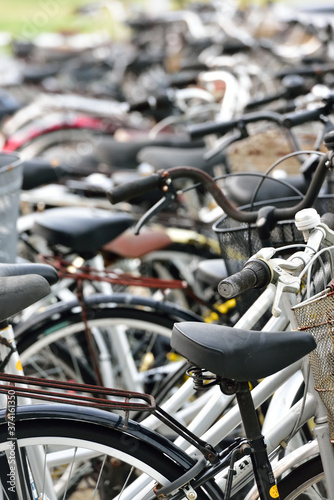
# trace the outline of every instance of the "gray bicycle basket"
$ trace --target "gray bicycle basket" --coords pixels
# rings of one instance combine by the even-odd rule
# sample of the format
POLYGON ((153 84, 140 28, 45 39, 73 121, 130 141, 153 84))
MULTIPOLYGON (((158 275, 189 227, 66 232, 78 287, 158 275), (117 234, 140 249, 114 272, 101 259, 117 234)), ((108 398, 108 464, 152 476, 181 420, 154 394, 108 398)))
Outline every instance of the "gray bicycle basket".
POLYGON ((299 330, 306 331, 312 334, 316 341, 318 347, 309 354, 310 362, 315 384, 315 388, 318 392, 327 410, 328 421, 330 433, 331 442, 334 443, 334 333, 333 329, 334 311, 334 293, 328 288, 321 293, 297 305, 292 308, 295 314, 297 321, 299 330))
POLYGON ((0 153, 0 262, 6 263, 15 262, 17 250, 17 230, 16 226, 19 213, 20 195, 23 171, 22 166, 22 162, 18 154, 14 154, 0 153))

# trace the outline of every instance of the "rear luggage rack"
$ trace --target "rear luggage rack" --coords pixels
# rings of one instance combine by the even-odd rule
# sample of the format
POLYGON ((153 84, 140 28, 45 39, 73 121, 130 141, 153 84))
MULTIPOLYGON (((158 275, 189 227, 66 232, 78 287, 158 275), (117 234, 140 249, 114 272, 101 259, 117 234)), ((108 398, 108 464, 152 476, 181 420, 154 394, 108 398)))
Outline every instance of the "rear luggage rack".
POLYGON ((73 382, 65 382, 53 380, 47 380, 33 377, 7 374, 0 374, 0 382, 6 382, 11 385, 0 384, 0 394, 13 395, 13 391, 17 397, 26 397, 56 403, 62 403, 106 410, 143 411, 153 412, 156 408, 155 400, 151 395, 140 393, 108 388, 96 385, 81 384, 73 382), (46 389, 33 388, 29 386, 35 386, 46 389), (77 391, 84 394, 76 394, 77 391), (14 384, 20 384, 18 387, 14 384), (114 399, 106 399, 109 397, 114 399))

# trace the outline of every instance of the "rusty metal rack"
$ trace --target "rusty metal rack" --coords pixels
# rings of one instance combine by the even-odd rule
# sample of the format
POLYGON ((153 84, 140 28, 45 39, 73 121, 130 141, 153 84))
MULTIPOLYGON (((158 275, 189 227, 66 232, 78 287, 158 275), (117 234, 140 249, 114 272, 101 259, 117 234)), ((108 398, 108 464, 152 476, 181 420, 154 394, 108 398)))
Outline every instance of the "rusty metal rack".
POLYGON ((175 419, 156 404, 153 396, 143 393, 107 388, 101 386, 58 381, 54 380, 48 380, 32 377, 0 373, 0 394, 4 394, 11 397, 13 391, 16 397, 30 398, 36 400, 41 400, 47 402, 66 404, 105 410, 121 410, 125 411, 124 425, 127 426, 130 411, 141 412, 149 412, 154 413, 157 418, 202 452, 207 459, 212 460, 216 457, 216 453, 213 447, 196 436, 175 419), (46 389, 33 389, 34 385, 46 389), (117 400, 105 399, 109 397, 119 398, 117 400), (85 394, 74 394, 78 391, 85 394), (8 385, 1 384, 1 382, 7 382, 8 385))
POLYGON ((107 388, 101 386, 58 381, 25 376, 6 374, 0 374, 0 394, 8 395, 8 391, 14 391, 17 397, 25 397, 55 403, 62 403, 106 410, 143 411, 148 411, 152 412, 157 408, 153 396, 146 394, 115 389, 107 388), (1 382, 6 382, 10 385, 1 384, 1 382), (116 399, 107 399, 108 397, 116 399), (76 394, 78 392, 83 394, 76 394))
POLYGON ((91 281, 104 282, 112 284, 117 284, 125 286, 140 286, 148 288, 169 289, 182 289, 187 290, 189 286, 186 281, 175 279, 161 279, 153 277, 137 276, 127 273, 109 269, 105 269, 101 271, 88 266, 75 267, 72 262, 57 256, 51 255, 39 255, 40 261, 53 266, 57 271, 60 278, 69 278, 78 281, 91 281))

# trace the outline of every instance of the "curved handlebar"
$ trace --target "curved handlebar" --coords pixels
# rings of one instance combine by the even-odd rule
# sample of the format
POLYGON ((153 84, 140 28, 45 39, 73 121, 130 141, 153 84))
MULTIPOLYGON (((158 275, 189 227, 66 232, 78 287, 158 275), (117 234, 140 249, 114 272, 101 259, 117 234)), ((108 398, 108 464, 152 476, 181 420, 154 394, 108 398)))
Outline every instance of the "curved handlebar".
MULTIPOLYGON (((144 194, 154 189, 158 188, 167 193, 175 195, 175 189, 171 181, 175 179, 186 178, 201 183, 206 190, 211 194, 218 205, 228 216, 237 221, 248 223, 255 223, 262 215, 262 211, 247 212, 239 209, 229 201, 211 176, 205 172, 197 168, 191 167, 175 167, 165 171, 159 171, 152 175, 135 181, 131 183, 114 187, 107 192, 107 196, 110 202, 114 204, 130 199, 140 194, 144 194)), ((319 193, 325 179, 328 168, 331 168, 333 164, 334 142, 334 130, 327 133, 324 139, 324 143, 328 151, 320 160, 303 199, 293 207, 279 208, 273 206, 270 214, 271 224, 279 221, 293 219, 296 213, 302 209, 312 207, 319 193)))
POLYGON ((289 129, 302 124, 314 121, 318 121, 322 115, 328 116, 333 111, 334 101, 333 95, 328 96, 330 97, 324 99, 324 104, 312 110, 303 110, 283 115, 273 111, 268 111, 248 113, 242 115, 235 119, 219 122, 215 121, 198 124, 188 127, 187 131, 191 139, 197 139, 212 134, 223 135, 231 131, 236 128, 240 128, 247 125, 247 124, 262 121, 271 121, 282 127, 289 129))
POLYGON ((239 128, 243 125, 260 121, 271 121, 285 127, 284 121, 284 117, 280 114, 273 111, 262 111, 264 112, 248 113, 235 119, 219 122, 207 122, 202 124, 198 124, 188 127, 187 131, 191 139, 194 139, 206 136, 206 135, 215 134, 223 135, 235 128, 239 128))
MULTIPOLYGON (((107 196, 110 202, 114 204, 131 199, 139 194, 144 194, 151 191, 152 189, 159 188, 166 192, 169 190, 169 186, 174 179, 186 178, 201 183, 206 190, 212 195, 218 205, 223 209, 225 213, 236 221, 248 223, 255 223, 259 215, 259 211, 247 212, 240 210, 233 204, 228 199, 220 189, 213 178, 205 172, 197 168, 191 167, 175 167, 165 171, 159 171, 152 175, 125 185, 118 186, 113 188, 108 191, 107 196)), ((303 199, 294 207, 280 208, 273 207, 272 216, 272 221, 275 222, 282 220, 293 219, 295 215, 298 211, 312 206, 318 195, 325 179, 327 171, 327 163, 329 159, 328 154, 322 157, 313 176, 306 193, 303 199)))

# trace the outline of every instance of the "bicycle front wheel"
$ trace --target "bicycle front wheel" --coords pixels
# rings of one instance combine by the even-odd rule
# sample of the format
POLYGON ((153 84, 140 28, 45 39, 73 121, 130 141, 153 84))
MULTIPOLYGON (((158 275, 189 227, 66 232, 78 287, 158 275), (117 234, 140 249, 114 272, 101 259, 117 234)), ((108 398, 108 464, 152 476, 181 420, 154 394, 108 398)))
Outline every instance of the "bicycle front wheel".
MULTIPOLYGON (((154 484, 166 484, 182 475, 193 464, 192 459, 163 438, 144 429, 130 421, 124 431, 124 420, 118 416, 104 412, 81 409, 81 416, 72 408, 53 405, 29 406, 19 410, 15 424, 16 441, 21 457, 21 468, 17 462, 10 469, 4 467, 4 451, 11 459, 11 443, 8 439, 8 429, 6 421, 0 427, 0 451, 2 490, 6 494, 18 489, 24 490, 23 498, 42 498, 46 500, 66 499, 71 500, 115 500, 147 500, 156 498, 153 490, 154 484), (19 475, 20 467, 23 474, 19 475), (35 490, 33 497, 31 489, 35 490)), ((209 497, 200 490, 198 498, 203 500, 209 497)))

